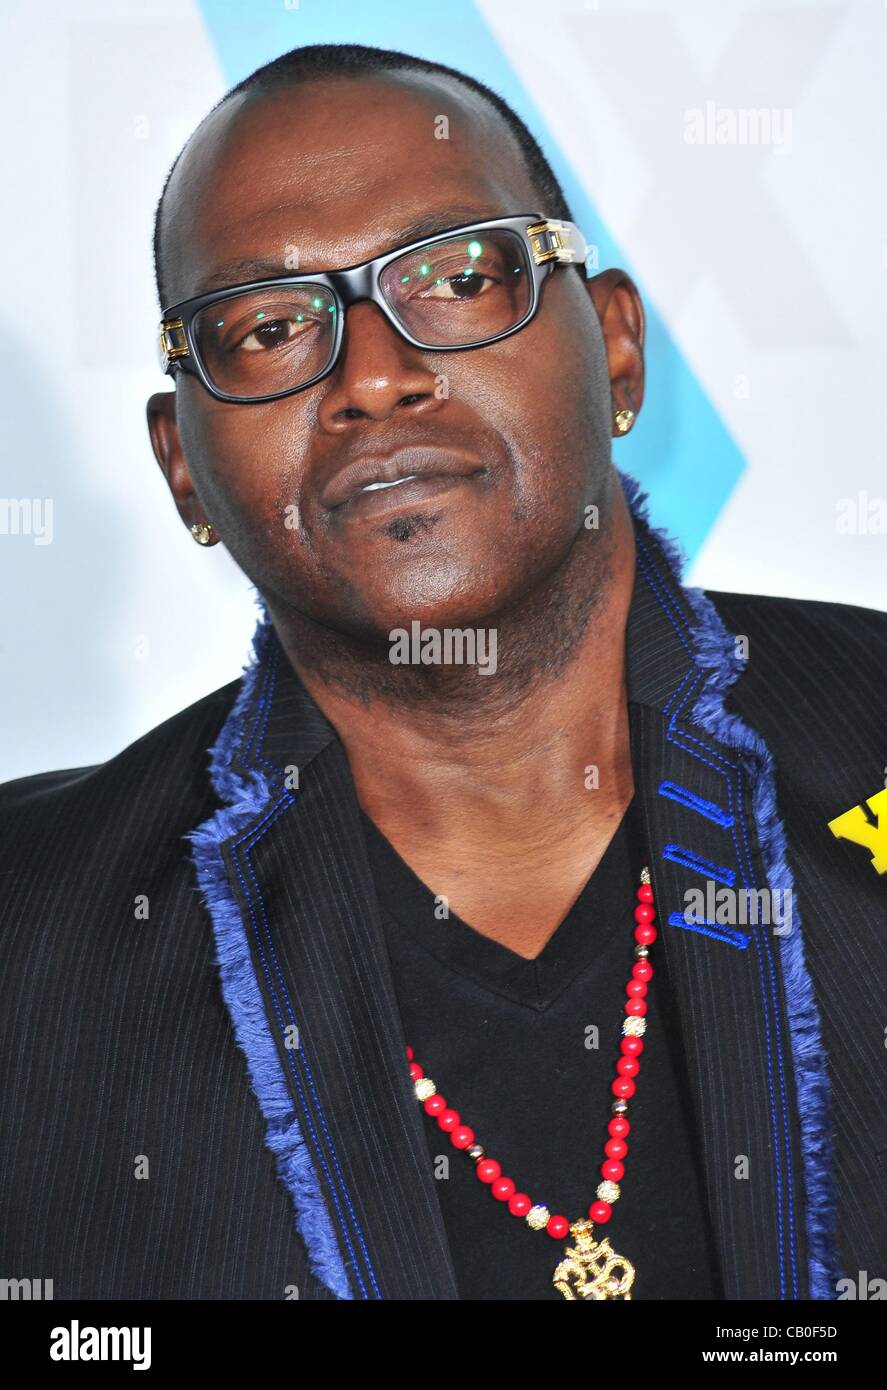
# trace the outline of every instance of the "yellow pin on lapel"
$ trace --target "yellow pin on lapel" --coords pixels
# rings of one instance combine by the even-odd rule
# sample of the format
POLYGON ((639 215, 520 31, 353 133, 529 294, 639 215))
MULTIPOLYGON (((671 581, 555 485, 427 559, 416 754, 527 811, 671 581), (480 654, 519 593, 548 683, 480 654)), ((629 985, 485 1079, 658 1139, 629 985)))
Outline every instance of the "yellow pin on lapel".
POLYGON ((842 838, 863 846, 872 852, 872 864, 878 874, 887 873, 887 787, 865 800, 865 804, 877 818, 875 824, 868 818, 861 803, 828 822, 828 827, 837 838, 842 838))

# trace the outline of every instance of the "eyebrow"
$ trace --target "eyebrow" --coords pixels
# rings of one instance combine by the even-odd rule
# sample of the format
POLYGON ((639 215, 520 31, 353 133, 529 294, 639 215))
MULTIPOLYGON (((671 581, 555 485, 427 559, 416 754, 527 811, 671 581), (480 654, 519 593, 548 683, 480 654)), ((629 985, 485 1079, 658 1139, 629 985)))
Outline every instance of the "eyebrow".
MULTIPOLYGON (((279 259, 259 257, 242 257, 224 263, 195 291, 193 297, 214 291, 265 279, 282 278, 290 273, 279 259)), ((489 220, 504 215, 494 211, 484 212, 474 208, 457 205, 446 210, 428 214, 400 228, 393 234, 390 249, 463 225, 489 220)), ((293 274, 309 275, 320 273, 320 269, 302 267, 293 274)))

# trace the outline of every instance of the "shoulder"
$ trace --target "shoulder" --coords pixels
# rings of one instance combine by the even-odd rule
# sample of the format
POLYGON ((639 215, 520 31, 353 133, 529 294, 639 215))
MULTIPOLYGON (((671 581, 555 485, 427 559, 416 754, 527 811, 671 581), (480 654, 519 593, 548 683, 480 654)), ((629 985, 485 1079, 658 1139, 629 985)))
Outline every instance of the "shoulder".
POLYGON ((730 633, 747 638, 750 665, 758 655, 769 659, 768 666, 781 666, 787 671, 799 664, 813 671, 825 673, 839 681, 853 670, 859 673, 883 674, 887 660, 887 612, 859 605, 768 595, 758 595, 706 590, 705 595, 712 603, 730 633))
POLYGON ((722 615, 746 616, 752 621, 765 622, 771 619, 781 623, 801 622, 806 628, 849 633, 868 632, 882 641, 887 641, 887 612, 865 606, 783 596, 740 593, 707 589, 703 591, 722 615))
POLYGON ((728 694, 728 705, 749 718, 786 758, 814 766, 826 752, 832 776, 841 760, 854 768, 862 780, 870 779, 873 752, 880 768, 887 750, 882 750, 887 714, 887 613, 862 606, 792 598, 705 591, 732 637, 743 664, 739 678, 728 694))

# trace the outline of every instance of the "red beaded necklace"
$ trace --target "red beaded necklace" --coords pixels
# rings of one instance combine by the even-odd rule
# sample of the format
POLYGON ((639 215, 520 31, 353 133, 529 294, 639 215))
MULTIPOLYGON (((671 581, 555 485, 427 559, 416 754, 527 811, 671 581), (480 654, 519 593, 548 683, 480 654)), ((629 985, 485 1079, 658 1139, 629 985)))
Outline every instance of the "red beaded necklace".
POLYGON ((449 1104, 415 1059, 412 1047, 408 1047, 409 1071, 416 1097, 441 1130, 448 1134, 454 1147, 465 1152, 475 1164, 477 1178, 488 1186, 493 1197, 506 1204, 511 1215, 525 1219, 531 1230, 545 1230, 553 1239, 562 1240, 569 1234, 576 1244, 565 1246, 564 1256, 553 1273, 553 1283, 567 1300, 630 1300, 635 1274, 634 1265, 611 1249, 607 1236, 597 1241, 593 1235, 594 1224, 605 1225, 611 1218, 613 1204, 620 1196, 630 1124, 627 1117, 628 1101, 635 1093, 646 1026, 646 993, 654 972, 649 959, 649 947, 657 938, 654 899, 647 867, 642 869, 634 915, 635 963, 626 988, 627 1000, 622 1028, 621 1052, 611 1090, 614 1097, 604 1150, 606 1158, 600 1169, 603 1181, 596 1188, 596 1200, 588 1207, 588 1217, 570 1223, 563 1215, 551 1214, 545 1204, 535 1204, 526 1193, 517 1191, 515 1180, 503 1175, 499 1162, 487 1156, 472 1130, 449 1104))

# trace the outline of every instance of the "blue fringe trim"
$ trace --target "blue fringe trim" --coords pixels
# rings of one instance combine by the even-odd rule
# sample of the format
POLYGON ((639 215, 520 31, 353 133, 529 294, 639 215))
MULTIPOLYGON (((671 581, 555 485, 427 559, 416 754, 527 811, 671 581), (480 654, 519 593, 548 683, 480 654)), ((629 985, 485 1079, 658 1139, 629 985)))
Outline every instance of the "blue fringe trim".
POLYGON ((297 1229, 307 1248, 310 1267, 319 1280, 340 1299, 353 1298, 334 1230, 307 1146, 299 1128, 250 955, 246 931, 221 850, 222 843, 242 833, 267 808, 274 795, 269 778, 254 769, 245 777, 233 769, 233 757, 245 738, 244 721, 253 702, 269 648, 276 636, 266 606, 259 600, 260 615, 238 695, 211 751, 210 772, 212 784, 224 806, 185 837, 193 844, 193 861, 202 897, 212 921, 224 1000, 232 1019, 236 1040, 245 1056, 254 1091, 267 1124, 265 1142, 275 1157, 277 1171, 294 1202, 297 1229))
MULTIPOLYGON (((687 560, 682 548, 662 529, 651 526, 648 515, 648 496, 637 480, 617 468, 629 508, 654 534, 697 620, 691 631, 699 664, 712 672, 692 712, 697 724, 737 751, 754 789, 752 803, 764 863, 771 888, 791 888, 796 899, 786 856, 787 839, 777 807, 774 760, 764 740, 737 715, 724 710, 724 696, 744 667, 732 637, 703 588, 684 586, 681 577, 687 560)), ((801 1142, 805 1179, 810 1299, 836 1300, 838 1275, 835 1227, 836 1198, 830 1163, 830 1090, 819 1018, 812 983, 806 965, 799 917, 791 934, 779 938, 801 1131, 801 1142)))

